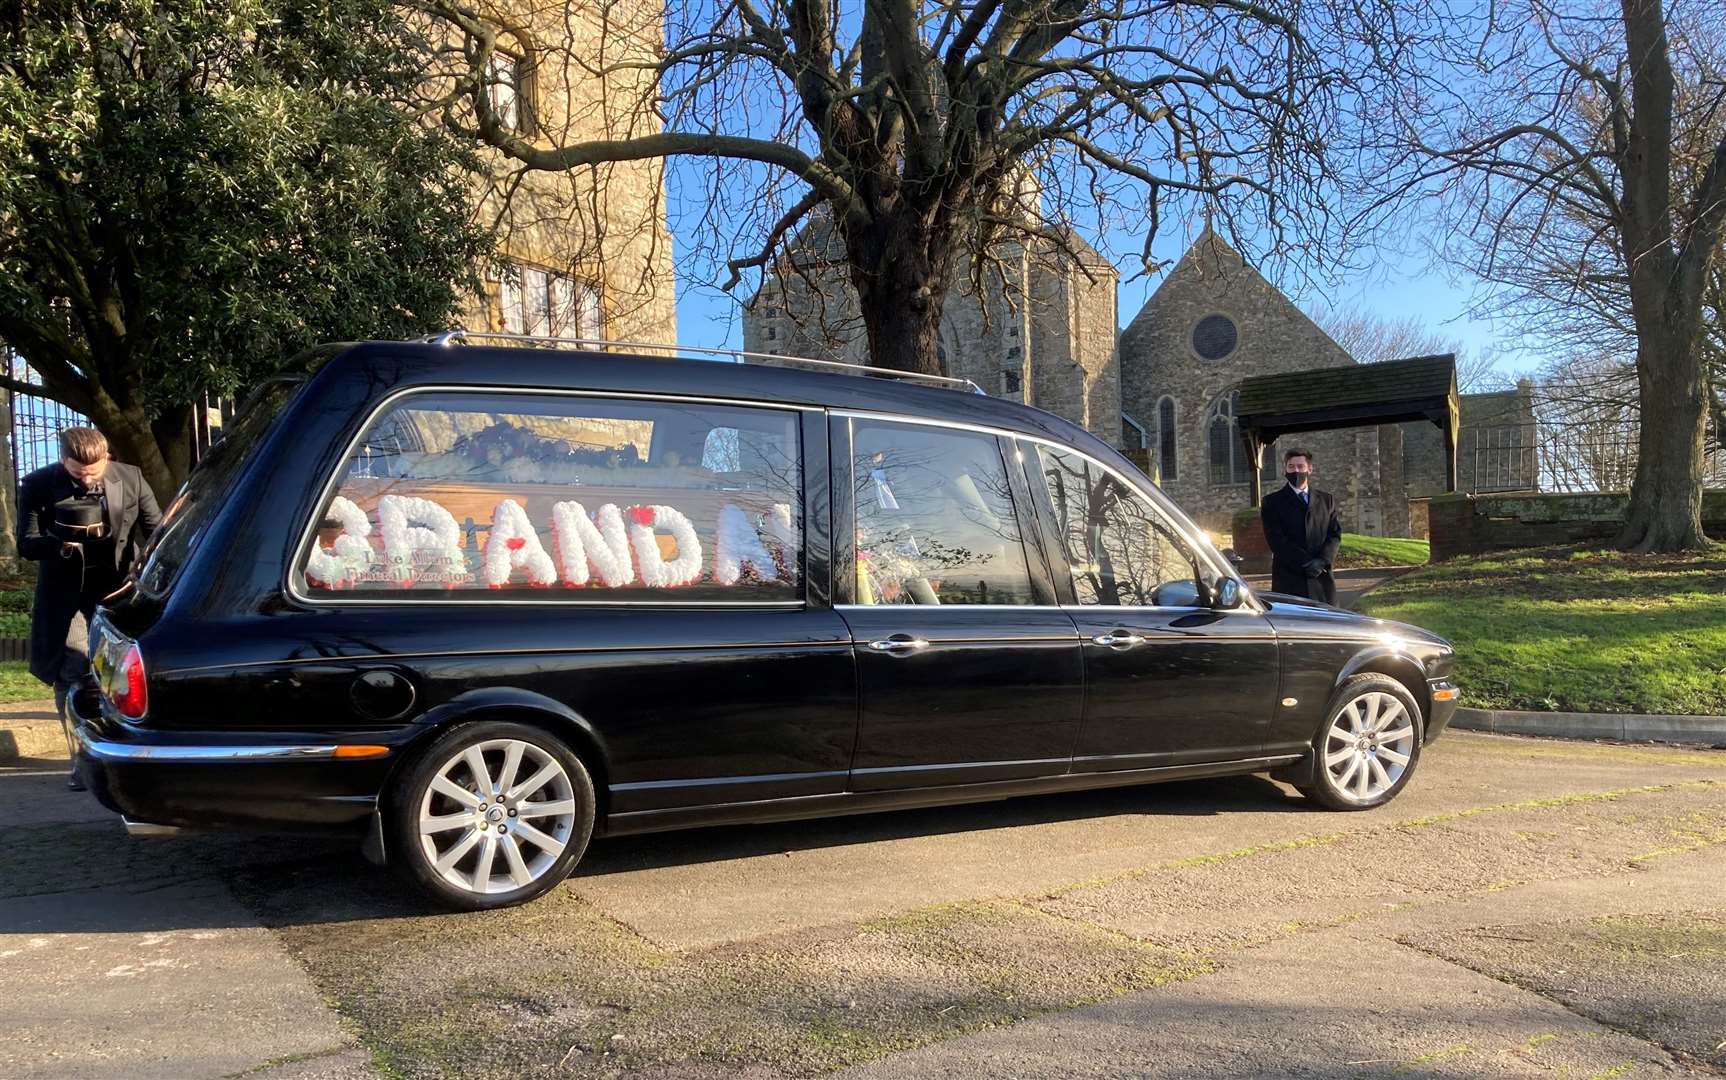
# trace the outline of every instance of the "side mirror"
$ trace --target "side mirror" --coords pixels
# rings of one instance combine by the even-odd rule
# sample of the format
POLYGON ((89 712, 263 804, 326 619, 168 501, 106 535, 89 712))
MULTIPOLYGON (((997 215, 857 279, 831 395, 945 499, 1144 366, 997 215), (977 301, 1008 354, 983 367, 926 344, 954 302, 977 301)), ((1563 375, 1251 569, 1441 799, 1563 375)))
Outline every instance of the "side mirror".
POLYGON ((1219 576, 1212 592, 1213 599, 1211 607, 1221 610, 1237 609, 1242 603, 1241 587, 1238 580, 1231 576, 1219 576))
POLYGON ((1245 558, 1239 554, 1232 547, 1223 549, 1221 553, 1228 561, 1231 565, 1238 569, 1244 565, 1245 558))

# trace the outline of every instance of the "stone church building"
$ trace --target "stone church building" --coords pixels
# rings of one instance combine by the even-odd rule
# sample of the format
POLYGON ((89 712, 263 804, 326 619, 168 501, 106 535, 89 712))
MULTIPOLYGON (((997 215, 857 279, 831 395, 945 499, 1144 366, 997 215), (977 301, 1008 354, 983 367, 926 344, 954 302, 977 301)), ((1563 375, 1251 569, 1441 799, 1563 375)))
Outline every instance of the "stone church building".
MULTIPOLYGON (((1028 403, 1061 416, 1120 446, 1121 383, 1116 346, 1118 272, 1078 235, 1067 233, 1060 244, 1005 242, 993 251, 981 290, 971 280, 968 267, 954 271, 939 332, 939 354, 949 375, 972 380, 988 394, 1028 403)), ((744 310, 743 335, 745 351, 869 364, 866 334, 844 264, 843 245, 827 219, 817 215, 793 243, 744 310)))
MULTIPOLYGON (((1248 376, 1354 365, 1359 363, 1207 226, 1119 337, 1125 447, 1143 447, 1146 469, 1181 507, 1208 528, 1226 532, 1233 513, 1250 505, 1252 466, 1235 422, 1240 381, 1248 376)), ((1425 536, 1424 498, 1445 491, 1442 433, 1431 423, 1417 422, 1294 434, 1266 448, 1262 475, 1266 493, 1282 485, 1282 452, 1297 446, 1314 454, 1315 485, 1337 496, 1345 530, 1373 535, 1425 536)), ((1461 490, 1533 490, 1537 483, 1532 385, 1524 381, 1513 391, 1462 395, 1458 461, 1461 490)))
MULTIPOLYGON (((1207 226, 1130 323, 1115 335, 1117 271, 1075 236, 1064 250, 1015 250, 1000 283, 979 293, 968 281, 954 281, 940 337, 948 374, 970 379, 991 394, 1013 398, 1061 415, 1129 454, 1187 512, 1206 527, 1226 534, 1232 514, 1250 505, 1251 464, 1235 423, 1239 383, 1248 376, 1357 364, 1353 358, 1207 226)), ((1376 535, 1425 536, 1424 498, 1445 490, 1440 431, 1429 423, 1406 423, 1287 436, 1265 451, 1265 491, 1282 484, 1281 452, 1297 445, 1314 453, 1318 486, 1337 495, 1346 530, 1376 535)), ((795 263, 776 272, 744 311, 746 350, 867 363, 864 335, 832 235, 816 227, 793 247, 795 263)), ((1512 392, 1463 395, 1459 466, 1463 490, 1532 490, 1537 482, 1531 385, 1525 382, 1512 392)))

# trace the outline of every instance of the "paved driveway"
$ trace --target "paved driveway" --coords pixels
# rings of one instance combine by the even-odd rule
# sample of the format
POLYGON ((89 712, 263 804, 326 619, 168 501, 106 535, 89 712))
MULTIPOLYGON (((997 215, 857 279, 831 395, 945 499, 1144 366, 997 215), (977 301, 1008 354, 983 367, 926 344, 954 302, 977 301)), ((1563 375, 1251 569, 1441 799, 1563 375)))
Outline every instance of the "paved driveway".
POLYGON ((1357 815, 1319 812, 1268 779, 1238 778, 852 818, 600 841, 573 882, 528 908, 469 916, 426 912, 342 846, 226 836, 134 842, 40 767, 0 771, 0 975, 10 990, 0 1011, 0 1077, 295 1077, 796 1076, 848 1069, 865 1076, 1634 1076, 1726 1068, 1726 753, 1549 742, 1451 732, 1429 750, 1413 785, 1393 806, 1357 815))

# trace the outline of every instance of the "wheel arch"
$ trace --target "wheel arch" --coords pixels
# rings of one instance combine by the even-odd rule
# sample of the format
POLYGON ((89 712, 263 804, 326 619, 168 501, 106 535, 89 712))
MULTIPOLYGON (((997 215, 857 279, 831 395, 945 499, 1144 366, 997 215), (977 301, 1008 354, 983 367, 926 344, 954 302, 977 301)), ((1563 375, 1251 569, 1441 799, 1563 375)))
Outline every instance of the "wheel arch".
POLYGON ((400 754, 383 782, 383 792, 391 792, 402 769, 417 756, 418 750, 458 724, 485 720, 510 721, 542 728, 564 739, 588 769, 594 786, 596 832, 602 828, 609 806, 609 757, 604 739, 586 718, 562 703, 537 693, 516 688, 494 687, 465 692, 427 711, 417 722, 423 729, 409 753, 400 754))
POLYGON ((1333 686, 1333 694, 1351 677, 1369 673, 1382 674, 1395 680, 1407 689, 1421 713, 1422 738, 1424 743, 1426 725, 1431 712, 1430 690, 1427 684, 1424 671, 1418 661, 1406 653, 1389 646, 1376 646, 1357 653, 1339 670, 1333 686))

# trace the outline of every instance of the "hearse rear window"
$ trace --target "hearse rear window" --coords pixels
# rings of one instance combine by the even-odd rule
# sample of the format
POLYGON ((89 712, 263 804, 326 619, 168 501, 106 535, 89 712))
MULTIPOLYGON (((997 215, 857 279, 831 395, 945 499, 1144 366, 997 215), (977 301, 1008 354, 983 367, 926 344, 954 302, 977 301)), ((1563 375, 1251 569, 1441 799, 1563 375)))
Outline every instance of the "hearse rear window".
POLYGON ((620 601, 785 602, 801 599, 802 538, 799 416, 793 411, 719 405, 547 395, 442 393, 411 396, 384 412, 360 440, 344 471, 301 566, 307 594, 351 599, 472 598, 620 601))

